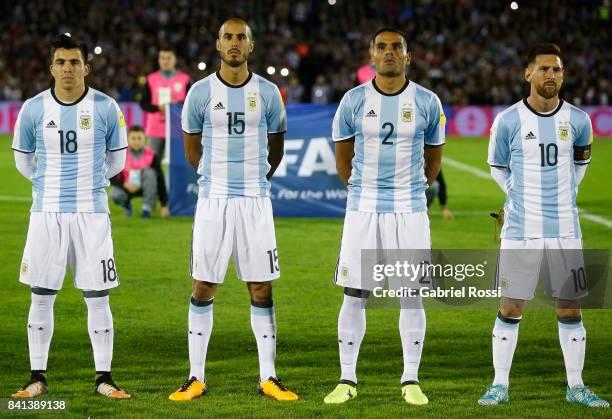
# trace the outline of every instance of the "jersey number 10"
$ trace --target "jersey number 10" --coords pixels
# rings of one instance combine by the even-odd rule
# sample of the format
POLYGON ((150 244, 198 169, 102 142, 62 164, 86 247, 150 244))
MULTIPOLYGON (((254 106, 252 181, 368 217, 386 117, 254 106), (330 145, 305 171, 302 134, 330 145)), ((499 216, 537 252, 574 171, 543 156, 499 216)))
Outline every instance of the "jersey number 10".
POLYGON ((539 144, 541 157, 541 167, 550 166, 556 166, 558 158, 558 148, 556 144, 552 143, 546 145, 544 144, 539 144))

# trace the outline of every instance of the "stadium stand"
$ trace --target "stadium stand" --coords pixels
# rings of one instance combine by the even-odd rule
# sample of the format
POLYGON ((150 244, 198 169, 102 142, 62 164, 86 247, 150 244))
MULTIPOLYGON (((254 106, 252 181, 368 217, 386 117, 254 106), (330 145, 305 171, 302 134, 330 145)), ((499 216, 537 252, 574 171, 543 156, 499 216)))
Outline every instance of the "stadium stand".
POLYGON ((318 76, 323 76, 332 89, 331 100, 336 102, 345 91, 355 84, 355 71, 368 61, 368 42, 378 27, 391 25, 403 28, 414 42, 409 46, 414 56, 410 77, 437 92, 444 104, 509 104, 526 94, 527 84, 523 82, 523 57, 533 42, 554 41, 560 45, 566 58, 567 75, 563 96, 577 105, 609 105, 612 97, 612 58, 609 2, 566 0, 554 2, 522 1, 519 9, 511 10, 509 2, 493 2, 477 0, 415 1, 387 1, 353 2, 337 0, 333 6, 323 1, 248 0, 210 1, 164 0, 98 1, 79 2, 66 0, 52 2, 19 0, 0 4, 0 100, 22 100, 47 87, 50 80, 46 58, 48 40, 57 33, 70 32, 92 46, 92 75, 89 80, 92 85, 109 93, 120 101, 138 101, 144 75, 156 69, 157 48, 163 41, 176 45, 180 67, 197 80, 219 67, 215 47, 216 29, 226 17, 234 15, 248 19, 254 29, 257 42, 253 69, 263 75, 270 65, 278 69, 270 78, 284 90, 291 89, 290 101, 312 102, 311 93, 318 76), (279 68, 289 69, 289 76, 282 76, 279 68), (101 54, 93 53, 93 46, 101 47, 101 54), (206 63, 206 71, 198 68, 200 62, 206 63))

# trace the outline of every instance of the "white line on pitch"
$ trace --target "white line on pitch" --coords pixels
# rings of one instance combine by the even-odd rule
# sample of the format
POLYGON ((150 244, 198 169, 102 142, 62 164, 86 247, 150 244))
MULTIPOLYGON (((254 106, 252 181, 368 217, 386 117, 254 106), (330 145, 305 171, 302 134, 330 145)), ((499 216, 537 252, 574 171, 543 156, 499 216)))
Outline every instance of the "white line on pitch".
POLYGON ((0 201, 15 202, 29 202, 33 199, 32 198, 31 196, 16 196, 4 195, 0 195, 0 201))
POLYGON ((610 221, 598 215, 592 214, 582 208, 579 208, 579 212, 580 216, 591 221, 601 224, 609 228, 612 228, 612 221, 610 221))
MULTIPOLYGON (((463 163, 447 157, 443 157, 443 162, 449 166, 474 174, 476 176, 484 179, 493 180, 489 173, 479 168, 463 163)), ((579 212, 580 216, 586 219, 591 221, 606 226, 604 227, 612 228, 612 222, 605 218, 598 215, 592 214, 584 209, 579 207, 579 212)))

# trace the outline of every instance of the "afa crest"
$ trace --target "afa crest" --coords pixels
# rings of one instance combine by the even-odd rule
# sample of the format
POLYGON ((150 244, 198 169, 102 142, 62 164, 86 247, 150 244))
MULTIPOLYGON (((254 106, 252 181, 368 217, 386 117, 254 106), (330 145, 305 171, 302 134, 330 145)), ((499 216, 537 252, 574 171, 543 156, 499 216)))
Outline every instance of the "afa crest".
POLYGON ((347 279, 349 275, 349 271, 348 267, 344 266, 341 269, 340 274, 341 278, 346 279, 347 279))
POLYGON ((410 107, 406 107, 408 108, 402 108, 401 113, 401 117, 403 122, 412 122, 414 118, 413 111, 414 110, 410 107))
POLYGON ((566 122, 561 122, 558 128, 558 138, 563 141, 567 141, 568 140, 570 135, 569 134, 570 129, 569 128, 569 124, 566 122))
POLYGON ((26 263, 22 263, 21 268, 21 273, 25 275, 26 274, 28 273, 28 265, 26 263))
POLYGON ((84 130, 87 130, 91 128, 92 127, 92 123, 91 116, 89 115, 81 115, 79 119, 79 127, 84 130))
POLYGON ((257 98, 254 96, 249 96, 247 99, 247 106, 249 111, 256 111, 257 109, 257 98))

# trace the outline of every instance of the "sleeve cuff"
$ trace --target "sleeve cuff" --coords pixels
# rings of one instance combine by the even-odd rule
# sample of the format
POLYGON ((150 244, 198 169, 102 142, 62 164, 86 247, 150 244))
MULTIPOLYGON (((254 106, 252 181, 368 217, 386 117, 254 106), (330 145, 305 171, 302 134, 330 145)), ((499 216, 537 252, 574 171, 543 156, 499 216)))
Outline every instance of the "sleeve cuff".
POLYGON ((22 153, 26 154, 30 154, 35 152, 35 150, 27 151, 28 150, 23 150, 13 147, 12 146, 12 150, 22 153))
POLYGON ((337 137, 333 138, 333 142, 337 142, 344 141, 352 139, 356 138, 355 137, 354 133, 353 135, 342 137, 337 137))
POLYGON ((126 146, 114 149, 108 149, 107 147, 107 151, 112 152, 120 151, 123 150, 127 149, 127 144, 126 146))

